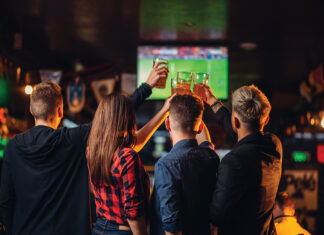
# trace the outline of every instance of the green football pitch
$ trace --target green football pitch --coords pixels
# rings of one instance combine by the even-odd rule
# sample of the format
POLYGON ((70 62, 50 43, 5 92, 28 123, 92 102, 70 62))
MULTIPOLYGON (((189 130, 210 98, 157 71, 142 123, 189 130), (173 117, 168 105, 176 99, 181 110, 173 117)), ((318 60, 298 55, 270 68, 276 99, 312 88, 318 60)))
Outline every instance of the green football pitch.
MULTIPOLYGON (((169 72, 167 81, 166 88, 162 89, 154 88, 150 99, 156 99, 154 100, 165 99, 171 95, 171 78, 176 78, 178 72, 202 72, 209 73, 209 85, 218 99, 228 99, 228 59, 197 60, 186 59, 169 59, 168 62, 169 72)), ((139 59, 138 64, 138 86, 143 82, 145 82, 149 73, 152 68, 153 59, 139 59)))

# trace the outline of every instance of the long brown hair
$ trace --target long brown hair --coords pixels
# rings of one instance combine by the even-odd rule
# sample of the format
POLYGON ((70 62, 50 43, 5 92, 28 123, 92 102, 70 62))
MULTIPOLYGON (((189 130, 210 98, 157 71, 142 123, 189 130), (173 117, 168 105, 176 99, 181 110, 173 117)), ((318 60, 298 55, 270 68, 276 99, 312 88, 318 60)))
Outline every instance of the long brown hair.
POLYGON ((130 147, 134 145, 136 141, 136 137, 134 136, 135 126, 135 113, 131 102, 129 98, 123 95, 117 94, 113 94, 103 97, 96 111, 92 124, 91 130, 88 139, 88 145, 87 156, 91 179, 92 183, 98 186, 101 185, 108 185, 111 181, 111 168, 113 161, 114 154, 121 149, 125 147, 130 147))

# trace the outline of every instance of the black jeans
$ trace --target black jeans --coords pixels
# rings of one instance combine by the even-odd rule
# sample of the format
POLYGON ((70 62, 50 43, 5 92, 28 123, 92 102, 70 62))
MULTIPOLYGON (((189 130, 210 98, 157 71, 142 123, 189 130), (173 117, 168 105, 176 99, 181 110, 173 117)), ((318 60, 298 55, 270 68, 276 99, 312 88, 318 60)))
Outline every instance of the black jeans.
POLYGON ((92 235, 132 235, 132 233, 131 231, 123 230, 119 230, 119 228, 118 224, 112 223, 110 222, 104 218, 97 218, 95 225, 92 232, 92 235))

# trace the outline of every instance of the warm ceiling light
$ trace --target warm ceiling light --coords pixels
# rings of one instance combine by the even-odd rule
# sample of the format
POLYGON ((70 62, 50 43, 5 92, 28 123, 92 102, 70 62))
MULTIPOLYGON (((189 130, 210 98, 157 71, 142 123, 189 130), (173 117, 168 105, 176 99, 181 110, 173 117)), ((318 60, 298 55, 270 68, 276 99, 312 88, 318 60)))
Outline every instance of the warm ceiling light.
POLYGON ((25 88, 25 92, 28 96, 29 95, 31 94, 33 89, 31 85, 26 85, 25 88))
POLYGON ((321 125, 323 129, 324 127, 324 117, 321 121, 321 125))
POLYGON ((315 125, 315 119, 313 118, 311 118, 310 123, 311 125, 315 125))
POLYGON ((257 49, 258 45, 256 43, 252 42, 244 42, 240 44, 240 47, 244 50, 248 51, 252 51, 256 49, 257 49))

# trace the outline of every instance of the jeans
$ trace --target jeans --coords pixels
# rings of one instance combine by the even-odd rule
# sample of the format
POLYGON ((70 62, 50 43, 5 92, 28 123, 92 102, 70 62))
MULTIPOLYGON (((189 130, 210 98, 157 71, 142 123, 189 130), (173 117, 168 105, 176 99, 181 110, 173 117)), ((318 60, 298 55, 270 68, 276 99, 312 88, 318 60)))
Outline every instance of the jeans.
POLYGON ((97 218, 95 225, 93 228, 92 233, 92 235, 132 235, 132 233, 129 229, 129 231, 125 230, 119 230, 118 225, 110 222, 104 218, 97 218))

